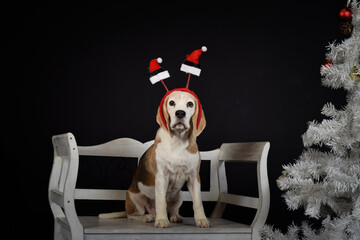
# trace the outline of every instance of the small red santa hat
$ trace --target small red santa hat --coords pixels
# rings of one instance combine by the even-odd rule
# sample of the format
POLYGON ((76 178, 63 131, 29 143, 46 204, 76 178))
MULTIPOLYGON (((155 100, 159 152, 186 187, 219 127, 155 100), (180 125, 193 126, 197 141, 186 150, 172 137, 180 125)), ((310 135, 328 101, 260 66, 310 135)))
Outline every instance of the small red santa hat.
POLYGON ((207 47, 203 46, 202 48, 194 51, 189 55, 186 58, 183 62, 180 69, 181 71, 192 74, 198 76, 200 76, 201 70, 199 62, 199 58, 202 53, 207 51, 207 47))
POLYGON ((170 75, 168 71, 160 66, 159 63, 162 63, 162 59, 160 58, 156 58, 158 59, 152 59, 149 66, 150 78, 151 83, 154 84, 162 80, 170 77, 170 75))

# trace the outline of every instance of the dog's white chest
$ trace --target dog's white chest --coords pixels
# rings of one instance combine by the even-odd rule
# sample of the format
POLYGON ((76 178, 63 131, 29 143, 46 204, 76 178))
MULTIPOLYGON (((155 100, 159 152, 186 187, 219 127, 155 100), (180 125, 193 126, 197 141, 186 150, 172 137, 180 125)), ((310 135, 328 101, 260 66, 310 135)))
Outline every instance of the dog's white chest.
MULTIPOLYGON (((156 154, 156 158, 158 170, 165 174, 174 175, 178 176, 179 175, 186 175, 195 170, 196 172, 199 161, 199 153, 191 153, 186 149, 189 144, 188 140, 174 139, 168 139, 164 136, 161 142, 157 145, 156 154), (163 139, 167 139, 164 142, 163 139)), ((161 135, 161 130, 159 134, 161 135)))
POLYGON ((190 174, 194 174, 197 170, 199 162, 199 153, 191 153, 186 149, 189 144, 188 140, 182 140, 175 137, 171 138, 167 133, 164 133, 160 130, 159 134, 161 138, 161 142, 157 146, 156 151, 156 155, 157 173, 168 179, 168 191, 175 190, 173 191, 179 190, 188 179, 190 174))

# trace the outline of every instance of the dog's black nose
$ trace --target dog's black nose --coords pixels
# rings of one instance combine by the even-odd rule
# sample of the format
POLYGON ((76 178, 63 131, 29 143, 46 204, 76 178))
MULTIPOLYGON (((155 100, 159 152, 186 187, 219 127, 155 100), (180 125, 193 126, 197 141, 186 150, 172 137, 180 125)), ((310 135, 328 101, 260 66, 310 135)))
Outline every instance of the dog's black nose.
POLYGON ((176 117, 180 119, 185 117, 186 113, 185 111, 181 110, 177 110, 175 113, 176 117))

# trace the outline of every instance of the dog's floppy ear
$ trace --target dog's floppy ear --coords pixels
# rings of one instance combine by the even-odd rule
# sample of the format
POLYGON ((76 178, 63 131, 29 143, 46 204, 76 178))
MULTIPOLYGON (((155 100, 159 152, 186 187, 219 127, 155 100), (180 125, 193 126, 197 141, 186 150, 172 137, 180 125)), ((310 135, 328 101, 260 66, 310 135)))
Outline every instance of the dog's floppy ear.
POLYGON ((194 133, 196 137, 199 136, 204 129, 206 125, 206 120, 204 112, 198 100, 196 100, 196 107, 195 112, 192 118, 193 133, 194 133), (200 113, 200 117, 199 115, 200 113))
POLYGON ((168 119, 170 118, 167 110, 167 103, 168 97, 166 97, 166 98, 162 100, 158 109, 156 119, 157 123, 161 126, 160 127, 169 132, 170 127, 169 124, 170 120, 168 119))

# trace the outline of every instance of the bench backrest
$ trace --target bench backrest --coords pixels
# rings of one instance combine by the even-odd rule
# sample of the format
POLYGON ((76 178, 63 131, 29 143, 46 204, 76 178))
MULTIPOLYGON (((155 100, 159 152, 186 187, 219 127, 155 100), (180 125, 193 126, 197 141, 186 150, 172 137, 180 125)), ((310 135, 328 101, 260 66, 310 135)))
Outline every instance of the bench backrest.
MULTIPOLYGON (((78 146, 78 151, 80 156, 104 156, 113 157, 136 158, 139 160, 143 154, 153 143, 153 141, 142 143, 130 138, 121 138, 103 144, 92 146, 78 146)), ((216 149, 212 151, 201 151, 200 154, 202 160, 210 160, 210 191, 206 192, 202 192, 202 201, 217 201, 219 193, 217 170, 218 157, 220 150, 216 149)), ((125 200, 126 194, 126 190, 121 190, 79 189, 75 189, 75 199, 109 200, 125 200)), ((182 191, 182 197, 184 201, 192 201, 188 191, 182 191)))
MULTIPOLYGON (((265 222, 269 208, 270 196, 267 173, 267 157, 270 145, 269 142, 254 142, 250 143, 223 143, 219 149, 204 152, 200 151, 201 160, 210 160, 210 192, 202 192, 202 201, 217 201, 217 204, 213 212, 211 217, 216 218, 221 218, 225 208, 226 204, 230 204, 257 209, 257 212, 252 224, 252 228, 262 226, 265 222), (227 193, 227 182, 225 162, 249 162, 257 164, 257 175, 259 198, 235 195, 227 193)), ((77 146, 75 138, 71 133, 53 136, 54 156, 54 163, 50 179, 49 188, 49 198, 55 217, 60 216, 65 216, 63 212, 56 213, 61 210, 52 205, 55 204, 65 209, 65 215, 67 215, 66 208, 70 214, 76 214, 73 201, 74 199, 93 200, 125 200, 126 190, 90 189, 75 189, 79 164, 79 155, 90 156, 103 156, 135 158, 139 159, 142 155, 151 145, 153 141, 142 143, 133 139, 127 138, 121 138, 103 144, 92 146, 77 146)), ((183 201, 191 201, 190 194, 187 191, 183 192, 183 201)))

